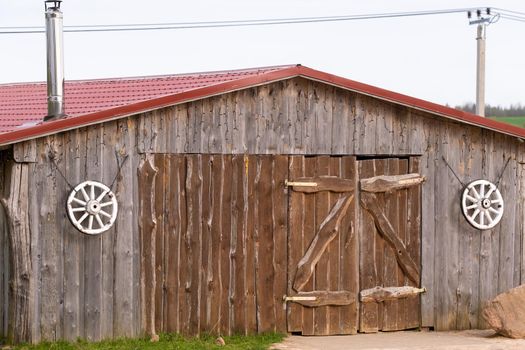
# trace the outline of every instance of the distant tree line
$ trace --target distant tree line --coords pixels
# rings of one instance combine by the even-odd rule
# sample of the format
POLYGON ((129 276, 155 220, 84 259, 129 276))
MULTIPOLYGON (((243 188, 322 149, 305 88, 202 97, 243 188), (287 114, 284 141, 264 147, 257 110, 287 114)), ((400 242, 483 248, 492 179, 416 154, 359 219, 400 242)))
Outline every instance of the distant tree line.
MULTIPOLYGON (((493 106, 487 104, 485 108, 485 115, 492 117, 504 117, 521 116, 525 116, 525 106, 520 104, 513 105, 508 106, 510 107, 493 106)), ((471 113, 475 113, 475 103, 464 103, 466 104, 455 106, 454 108, 467 112, 471 113)))

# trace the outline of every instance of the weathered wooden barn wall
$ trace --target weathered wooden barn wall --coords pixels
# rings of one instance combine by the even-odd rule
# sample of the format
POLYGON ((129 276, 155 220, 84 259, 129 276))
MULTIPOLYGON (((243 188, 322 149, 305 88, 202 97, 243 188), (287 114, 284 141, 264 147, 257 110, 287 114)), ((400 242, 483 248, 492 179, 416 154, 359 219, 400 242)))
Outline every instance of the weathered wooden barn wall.
POLYGON ((138 167, 147 155, 156 153, 249 154, 332 154, 366 156, 420 155, 420 172, 428 178, 422 187, 422 285, 429 291, 421 298, 423 325, 442 330, 483 327, 479 310, 483 301, 508 288, 521 283, 524 269, 523 231, 525 192, 523 166, 524 146, 516 138, 447 120, 427 113, 381 101, 320 83, 297 78, 205 99, 38 139, 34 142, 25 142, 14 146, 14 157, 28 172, 26 185, 31 195, 28 214, 31 237, 32 285, 31 296, 31 340, 84 337, 90 339, 139 334, 146 328, 144 307, 141 303, 138 167), (120 210, 116 224, 111 230, 97 237, 83 236, 68 223, 64 207, 70 185, 89 179, 111 184, 123 162, 122 169, 113 188, 118 195, 120 210), (462 217, 459 206, 459 197, 462 186, 445 163, 444 157, 463 183, 482 177, 496 182, 510 157, 499 185, 506 202, 504 218, 495 229, 481 232, 470 227, 462 217))
POLYGON ((29 142, 23 147, 15 147, 13 158, 26 167, 29 175, 25 185, 30 191, 28 218, 31 236, 31 257, 32 267, 30 279, 34 282, 29 292, 31 312, 29 316, 31 340, 35 342, 42 340, 86 338, 92 340, 117 336, 132 336, 141 334, 140 313, 140 275, 139 240, 137 214, 137 176, 138 158, 135 151, 135 132, 133 123, 126 119, 101 125, 76 130, 39 139, 33 144, 29 142), (72 226, 66 216, 65 203, 71 187, 86 179, 93 179, 109 184, 116 180, 112 188, 118 194, 120 211, 114 226, 102 236, 84 236, 72 226), (123 168, 118 177, 118 168, 120 164, 123 168))
POLYGON ((429 180, 423 185, 422 242, 422 284, 428 291, 422 298, 422 325, 442 330, 485 327, 479 311, 482 303, 496 294, 521 283, 525 266, 522 262, 525 251, 522 247, 524 228, 523 199, 525 195, 523 167, 524 144, 516 138, 452 121, 420 111, 400 106, 304 79, 294 79, 227 94, 150 113, 140 118, 137 140, 140 153, 241 153, 270 154, 350 154, 365 156, 421 155, 421 172, 429 180), (471 227, 462 216, 459 203, 463 185, 481 177, 496 182, 502 174, 500 186, 506 203, 505 214, 500 224, 491 230, 481 232, 471 227), (457 174, 462 183, 457 180, 453 172, 457 174))

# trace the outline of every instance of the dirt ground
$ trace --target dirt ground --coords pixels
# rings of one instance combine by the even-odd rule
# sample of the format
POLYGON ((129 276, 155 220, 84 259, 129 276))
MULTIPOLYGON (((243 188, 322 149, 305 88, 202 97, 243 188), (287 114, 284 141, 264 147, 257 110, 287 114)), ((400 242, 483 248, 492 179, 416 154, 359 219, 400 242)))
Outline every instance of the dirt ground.
POLYGON ((362 334, 347 336, 313 337, 289 336, 282 343, 274 345, 272 349, 285 350, 312 350, 316 349, 325 350, 363 349, 370 350, 429 350, 433 349, 446 350, 525 350, 525 339, 515 340, 496 335, 493 330, 468 330, 470 331, 447 332, 425 332, 411 331, 368 334, 362 334))

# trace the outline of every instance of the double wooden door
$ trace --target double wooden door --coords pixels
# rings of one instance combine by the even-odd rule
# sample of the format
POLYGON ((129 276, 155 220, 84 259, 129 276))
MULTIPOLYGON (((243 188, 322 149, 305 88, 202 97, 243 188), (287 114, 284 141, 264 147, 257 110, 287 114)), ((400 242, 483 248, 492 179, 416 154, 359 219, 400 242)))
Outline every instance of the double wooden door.
POLYGON ((420 327, 419 287, 420 275, 420 183, 425 179, 418 174, 419 166, 418 157, 357 160, 351 156, 332 157, 328 156, 305 157, 295 156, 289 158, 289 181, 288 263, 287 324, 289 332, 308 335, 349 334, 361 332, 393 331, 420 327))

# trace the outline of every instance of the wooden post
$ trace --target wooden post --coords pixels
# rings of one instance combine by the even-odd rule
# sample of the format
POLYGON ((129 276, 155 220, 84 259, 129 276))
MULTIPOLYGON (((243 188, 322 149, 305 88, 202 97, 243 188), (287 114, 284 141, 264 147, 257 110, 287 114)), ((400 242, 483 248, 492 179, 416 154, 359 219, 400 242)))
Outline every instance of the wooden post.
POLYGON ((1 200, 7 219, 8 232, 11 263, 10 279, 8 340, 15 343, 26 342, 31 340, 30 323, 30 300, 31 258, 30 251, 31 237, 29 228, 28 201, 28 180, 29 164, 11 162, 6 168, 6 177, 5 192, 1 200))

